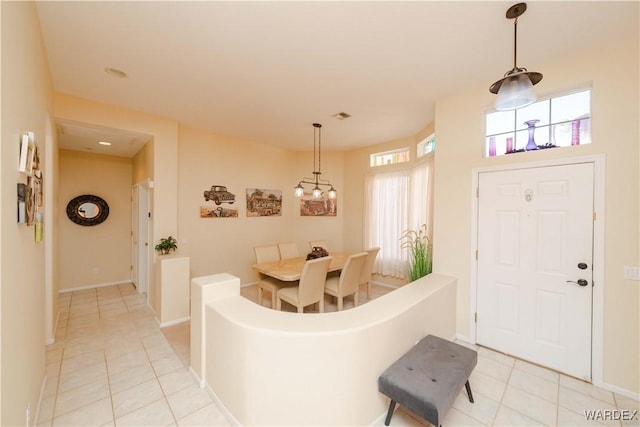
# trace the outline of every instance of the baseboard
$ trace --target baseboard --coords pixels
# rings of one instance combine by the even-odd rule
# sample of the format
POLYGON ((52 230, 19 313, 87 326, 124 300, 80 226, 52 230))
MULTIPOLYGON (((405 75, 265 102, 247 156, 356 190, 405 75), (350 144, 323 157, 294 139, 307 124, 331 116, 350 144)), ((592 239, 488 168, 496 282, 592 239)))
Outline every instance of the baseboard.
POLYGON ((109 286, 124 284, 128 284, 132 283, 130 278, 125 280, 117 281, 104 283, 87 285, 69 288, 61 289, 58 291, 60 295, 61 294, 67 293, 75 291, 80 291, 84 290, 93 289, 109 286))
POLYGON ((618 386, 605 383, 598 383, 594 382, 593 385, 615 393, 632 399, 640 402, 640 393, 627 390, 618 386))
POLYGON ((188 317, 185 317, 166 322, 159 323, 160 328, 168 327, 171 326, 189 321, 190 321, 190 316, 186 316, 188 317))
POLYGON ((53 336, 46 339, 45 341, 45 345, 50 345, 54 344, 56 340, 55 337, 56 337, 59 320, 60 315, 60 311, 59 310, 56 316, 56 321, 54 322, 53 331, 53 336))
POLYGON ((476 344, 472 342, 471 342, 470 338, 467 336, 457 333, 456 332, 455 339, 455 340, 464 341, 465 343, 472 344, 476 344))
POLYGON ((206 386, 204 379, 201 379, 199 376, 191 366, 189 366, 188 370, 190 374, 195 381, 199 386, 201 388, 205 388, 205 384, 206 386))
MULTIPOLYGON (((369 426, 383 426, 387 416, 388 410, 385 410, 384 412, 370 423, 369 426)), ((394 416, 397 409, 398 411, 399 406, 398 404, 394 409, 394 416)))
POLYGON ((217 395, 205 380, 204 387, 211 398, 222 414, 231 426, 241 426, 242 424, 230 413, 217 395))

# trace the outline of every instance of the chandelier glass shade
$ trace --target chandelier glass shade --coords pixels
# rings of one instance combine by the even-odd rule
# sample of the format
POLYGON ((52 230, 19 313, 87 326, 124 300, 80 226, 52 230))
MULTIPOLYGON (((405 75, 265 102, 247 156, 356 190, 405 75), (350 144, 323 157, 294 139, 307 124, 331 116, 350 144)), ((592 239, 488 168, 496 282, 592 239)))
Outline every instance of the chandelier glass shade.
POLYGON ((536 101, 536 96, 533 90, 533 86, 542 80, 543 74, 536 72, 530 72, 525 68, 517 67, 517 25, 518 17, 526 11, 526 3, 519 3, 512 6, 507 10, 506 17, 509 19, 514 19, 514 65, 512 69, 506 72, 502 78, 491 85, 489 91, 497 95, 495 102, 495 108, 499 111, 513 110, 524 107, 531 104, 536 101))
POLYGON ((327 191, 327 197, 330 199, 335 199, 337 195, 337 192, 329 181, 320 178, 321 172, 321 129, 322 125, 318 123, 313 123, 314 129, 314 153, 313 178, 304 177, 294 188, 296 197, 302 197, 304 194, 304 189, 303 184, 308 184, 313 185, 312 192, 312 198, 321 198, 323 191, 321 187, 329 187, 327 191))

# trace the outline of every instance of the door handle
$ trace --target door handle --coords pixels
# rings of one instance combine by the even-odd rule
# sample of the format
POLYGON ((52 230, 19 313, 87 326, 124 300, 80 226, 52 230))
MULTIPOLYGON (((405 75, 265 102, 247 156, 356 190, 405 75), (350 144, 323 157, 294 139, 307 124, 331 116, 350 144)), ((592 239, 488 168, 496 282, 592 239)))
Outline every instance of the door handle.
POLYGON ((567 283, 573 283, 578 285, 582 287, 584 287, 588 285, 588 281, 585 279, 579 279, 576 281, 567 281, 567 283))

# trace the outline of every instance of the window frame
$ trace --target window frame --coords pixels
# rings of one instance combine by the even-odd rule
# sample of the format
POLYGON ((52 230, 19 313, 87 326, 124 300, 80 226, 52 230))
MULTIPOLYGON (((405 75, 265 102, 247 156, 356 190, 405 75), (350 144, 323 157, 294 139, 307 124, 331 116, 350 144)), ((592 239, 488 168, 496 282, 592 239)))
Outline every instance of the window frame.
MULTIPOLYGON (((576 121, 586 122, 588 125, 585 132, 586 138, 582 137, 579 145, 587 145, 593 143, 592 138, 593 100, 593 90, 592 85, 582 85, 575 88, 555 93, 538 99, 533 105, 539 104, 547 102, 545 123, 535 128, 547 131, 549 136, 546 140, 548 144, 551 137, 551 130, 556 126, 566 125, 576 121), (553 101, 568 96, 583 93, 587 92, 589 97, 588 108, 588 113, 586 117, 578 118, 571 120, 563 120, 553 121, 553 101)), ((505 155, 525 152, 529 152, 523 148, 527 143, 522 144, 522 137, 527 132, 527 128, 518 122, 518 111, 532 107, 530 105, 519 109, 512 110, 513 116, 513 127, 507 131, 489 133, 488 128, 488 119, 491 114, 502 113, 492 108, 484 112, 484 143, 482 146, 482 158, 501 157, 505 155), (490 149, 490 138, 502 137, 506 139, 507 135, 512 135, 514 152, 507 152, 507 146, 502 150, 497 150, 495 154, 491 156, 490 149)), ((571 147, 571 145, 550 145, 542 148, 566 148, 571 147)), ((538 149, 529 151, 539 151, 541 148, 539 142, 545 143, 545 139, 537 141, 538 149)), ((498 145, 504 146, 504 143, 498 145)))

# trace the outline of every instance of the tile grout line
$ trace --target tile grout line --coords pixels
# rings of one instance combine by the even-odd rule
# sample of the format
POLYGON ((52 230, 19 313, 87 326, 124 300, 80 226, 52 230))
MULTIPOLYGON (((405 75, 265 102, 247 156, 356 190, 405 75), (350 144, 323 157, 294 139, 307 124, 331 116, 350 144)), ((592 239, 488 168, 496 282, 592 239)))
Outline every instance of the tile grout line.
POLYGON ((115 406, 114 408, 113 398, 113 394, 111 385, 111 381, 109 373, 109 365, 107 361, 106 352, 106 350, 103 354, 105 365, 107 377, 107 381, 109 389, 109 397, 111 409, 112 419, 114 425, 116 425, 115 406))
MULTIPOLYGON (((173 422, 178 426, 178 421, 174 412, 168 400, 164 389, 159 379, 159 377, 155 367, 149 355, 147 347, 141 337, 141 343, 145 352, 147 359, 153 371, 155 380, 156 380, 161 391, 163 398, 165 401, 173 419, 173 422)), ((154 403, 156 402, 151 402, 154 403)))
MULTIPOLYGON (((60 364, 58 369, 58 373, 56 383, 55 392, 53 400, 53 406, 51 416, 50 425, 53 426, 53 424, 55 417, 55 411, 57 403, 60 385, 60 381, 62 372, 62 367, 64 360, 64 355, 65 347, 62 348, 60 364)), ((38 420, 36 420, 37 424, 38 420)))

